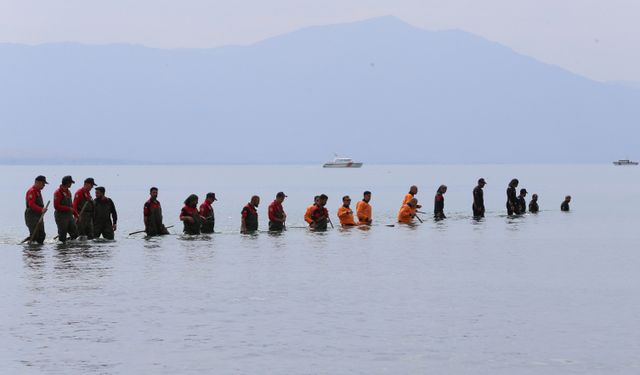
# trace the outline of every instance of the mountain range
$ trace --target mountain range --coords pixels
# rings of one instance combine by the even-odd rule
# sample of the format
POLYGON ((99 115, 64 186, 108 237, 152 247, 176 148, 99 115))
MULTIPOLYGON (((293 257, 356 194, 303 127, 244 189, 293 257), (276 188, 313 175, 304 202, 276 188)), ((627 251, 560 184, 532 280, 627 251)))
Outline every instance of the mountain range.
POLYGON ((394 17, 383 17, 353 23, 311 27, 249 45, 202 49, 157 49, 134 45, 85 45, 66 43, 36 45, 0 44, 0 122, 2 129, 0 160, 131 160, 158 163, 320 163, 336 153, 370 163, 508 163, 605 162, 634 155, 639 145, 640 90, 630 85, 597 82, 520 54, 507 47, 463 31, 429 31, 411 26, 394 17))

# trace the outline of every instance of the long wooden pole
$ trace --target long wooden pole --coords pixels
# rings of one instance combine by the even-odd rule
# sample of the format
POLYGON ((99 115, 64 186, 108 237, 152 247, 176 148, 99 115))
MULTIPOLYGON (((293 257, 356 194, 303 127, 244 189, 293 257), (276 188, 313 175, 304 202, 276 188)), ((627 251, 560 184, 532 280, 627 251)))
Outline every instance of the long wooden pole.
MULTIPOLYGON (((27 240, 30 244, 34 239, 37 233, 38 232, 43 221, 44 216, 46 212, 45 210, 41 215, 31 235, 21 242, 22 243, 27 242, 27 240)), ((46 211, 50 205, 50 201, 47 201, 47 203, 44 208, 46 211)))

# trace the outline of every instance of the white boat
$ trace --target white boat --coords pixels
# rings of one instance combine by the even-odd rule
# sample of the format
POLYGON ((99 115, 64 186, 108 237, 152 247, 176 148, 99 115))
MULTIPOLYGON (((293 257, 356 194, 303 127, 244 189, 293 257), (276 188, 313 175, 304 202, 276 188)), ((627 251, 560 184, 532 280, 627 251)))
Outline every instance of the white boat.
POLYGON ((336 157, 332 162, 328 162, 323 165, 323 168, 358 168, 362 167, 363 163, 359 162, 355 162, 350 158, 346 158, 336 157))
POLYGON ((614 161, 613 163, 614 165, 619 166, 624 166, 631 165, 635 166, 639 164, 639 162, 628 160, 630 159, 621 159, 617 161, 614 161))

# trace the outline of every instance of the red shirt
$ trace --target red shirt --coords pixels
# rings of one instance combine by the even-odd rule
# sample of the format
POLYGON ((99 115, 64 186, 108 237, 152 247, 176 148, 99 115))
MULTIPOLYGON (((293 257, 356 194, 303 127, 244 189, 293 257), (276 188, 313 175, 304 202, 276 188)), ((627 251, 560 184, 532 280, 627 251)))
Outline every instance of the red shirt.
POLYGON ((257 216, 257 212, 255 207, 251 204, 249 202, 243 209, 241 213, 242 215, 242 219, 244 219, 248 216, 249 212, 250 211, 257 216))
POLYGON ((67 198, 71 202, 71 193, 67 187, 61 185, 54 193, 54 207, 56 211, 74 213, 72 214, 77 215, 77 213, 71 205, 64 205, 61 203, 63 198, 67 198))
POLYGON ((199 215, 206 218, 212 216, 213 210, 212 205, 205 200, 200 206, 199 209, 199 215))
POLYGON ((92 197, 90 191, 87 190, 83 187, 76 191, 73 201, 73 207, 76 212, 80 212, 87 201, 92 201, 92 197))
POLYGON ((314 222, 318 220, 323 217, 326 218, 328 218, 328 211, 326 208, 319 206, 317 206, 313 211, 311 215, 311 217, 314 222))
POLYGON ((36 213, 37 213, 41 214, 43 210, 43 207, 39 206, 37 202, 37 201, 39 197, 41 202, 42 201, 41 190, 37 187, 34 185, 27 191, 26 196, 27 207, 36 213))
POLYGON ((284 210, 282 204, 276 200, 275 200, 269 205, 268 210, 268 217, 270 221, 281 221, 283 218, 284 210))
POLYGON ((145 217, 150 215, 150 213, 151 209, 160 208, 161 206, 159 201, 153 201, 150 199, 145 203, 144 208, 144 215, 145 217))
POLYGON ((180 217, 184 216, 188 216, 192 217, 195 215, 199 215, 198 209, 194 207, 192 207, 185 205, 182 209, 180 215, 180 217))

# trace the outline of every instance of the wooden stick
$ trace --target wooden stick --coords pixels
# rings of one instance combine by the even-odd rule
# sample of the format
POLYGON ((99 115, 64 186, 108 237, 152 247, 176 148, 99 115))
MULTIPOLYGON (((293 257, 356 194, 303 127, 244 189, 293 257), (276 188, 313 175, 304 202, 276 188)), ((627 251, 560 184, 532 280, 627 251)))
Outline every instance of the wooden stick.
MULTIPOLYGON (((141 230, 140 231, 136 231, 128 234, 130 235, 128 236, 141 233, 146 232, 146 230, 141 230)), ((169 229, 175 226, 173 225, 171 225, 164 228, 169 229)))
MULTIPOLYGON (((34 239, 43 221, 44 216, 46 212, 43 212, 40 217, 31 235, 21 242, 22 243, 27 242, 27 240, 30 244, 34 239)), ((50 205, 50 201, 49 200, 45 206, 45 210, 48 209, 49 205, 50 205)))

